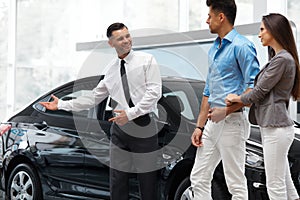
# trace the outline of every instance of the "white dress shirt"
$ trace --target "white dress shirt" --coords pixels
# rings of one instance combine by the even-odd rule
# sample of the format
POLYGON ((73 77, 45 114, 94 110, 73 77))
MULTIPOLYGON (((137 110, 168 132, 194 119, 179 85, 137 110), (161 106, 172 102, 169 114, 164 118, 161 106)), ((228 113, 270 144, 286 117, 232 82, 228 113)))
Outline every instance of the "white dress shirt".
POLYGON ((157 102, 161 96, 162 92, 162 85, 159 67, 154 57, 150 54, 142 52, 137 52, 132 50, 123 60, 125 60, 125 66, 128 82, 131 99, 135 106, 130 108, 126 101, 121 79, 120 68, 121 59, 118 58, 114 60, 107 66, 107 70, 105 74, 104 79, 100 81, 96 88, 93 89, 92 95, 88 96, 81 96, 76 99, 67 101, 59 100, 58 105, 58 109, 70 111, 78 111, 90 108, 98 104, 109 95, 117 102, 116 110, 125 110, 129 120, 135 119, 137 117, 148 113, 156 111, 157 102))

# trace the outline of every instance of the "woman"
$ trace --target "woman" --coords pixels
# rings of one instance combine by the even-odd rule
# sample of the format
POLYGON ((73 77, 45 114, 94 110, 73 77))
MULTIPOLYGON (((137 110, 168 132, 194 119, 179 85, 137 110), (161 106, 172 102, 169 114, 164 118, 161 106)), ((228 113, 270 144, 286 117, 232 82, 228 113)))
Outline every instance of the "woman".
POLYGON ((255 87, 249 92, 240 96, 233 94, 229 94, 226 98, 226 103, 228 106, 236 102, 242 103, 246 105, 252 104, 249 114, 249 119, 256 119, 250 122, 256 121, 260 128, 262 136, 267 188, 270 200, 299 200, 299 196, 291 178, 287 155, 294 138, 293 120, 289 117, 288 110, 289 100, 291 96, 296 100, 300 97, 299 86, 299 78, 300 74, 299 70, 299 60, 295 42, 289 21, 283 16, 279 14, 271 14, 263 16, 260 29, 259 37, 263 46, 268 46, 270 49, 270 60, 263 68, 256 77, 255 82, 255 87))

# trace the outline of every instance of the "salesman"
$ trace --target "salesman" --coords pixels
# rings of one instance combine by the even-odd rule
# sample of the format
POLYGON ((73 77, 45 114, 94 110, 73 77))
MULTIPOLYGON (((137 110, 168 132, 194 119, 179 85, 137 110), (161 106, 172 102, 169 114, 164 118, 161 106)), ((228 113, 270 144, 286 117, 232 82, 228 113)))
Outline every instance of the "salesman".
POLYGON ((53 101, 49 102, 40 102, 40 104, 50 110, 56 110, 60 109, 70 111, 78 111, 90 108, 98 104, 110 95, 113 101, 114 112, 115 116, 108 121, 113 122, 111 129, 110 156, 110 184, 111 200, 129 200, 129 187, 128 180, 130 172, 136 172, 139 180, 142 200, 153 200, 157 199, 156 176, 157 176, 154 165, 156 162, 157 157, 155 153, 158 148, 158 138, 155 130, 156 126, 154 121, 153 116, 157 108, 157 103, 161 96, 161 80, 159 67, 154 57, 148 53, 132 51, 132 39, 127 27, 122 23, 113 23, 108 27, 107 32, 108 42, 110 46, 116 50, 117 56, 109 65, 103 80, 93 90, 91 96, 83 96, 73 100, 63 101, 52 95, 53 101), (144 154, 148 156, 140 156, 144 154))

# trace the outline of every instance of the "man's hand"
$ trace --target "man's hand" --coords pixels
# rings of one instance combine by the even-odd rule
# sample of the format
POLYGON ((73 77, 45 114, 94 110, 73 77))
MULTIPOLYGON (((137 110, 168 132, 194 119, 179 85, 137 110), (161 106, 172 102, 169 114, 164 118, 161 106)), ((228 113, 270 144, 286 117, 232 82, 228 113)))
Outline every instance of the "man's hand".
POLYGON ((38 102, 47 109, 50 110, 58 110, 57 104, 58 106, 58 100, 59 100, 56 96, 52 95, 51 96, 54 100, 50 102, 38 102))
POLYGON ((235 101, 233 100, 237 99, 238 95, 234 94, 228 94, 226 98, 225 97, 225 102, 227 106, 228 106, 232 105, 235 101))
POLYGON ((218 107, 213 108, 209 109, 209 112, 207 117, 214 122, 218 122, 222 120, 226 117, 226 107, 222 108, 218 107))
POLYGON ((203 132, 198 128, 196 128, 193 133, 191 137, 192 144, 196 147, 200 147, 203 146, 202 140, 202 136, 203 132))
POLYGON ((122 126, 124 125, 129 121, 126 113, 125 110, 115 110, 113 111, 117 116, 114 117, 109 119, 110 122, 114 122, 119 125, 122 126))

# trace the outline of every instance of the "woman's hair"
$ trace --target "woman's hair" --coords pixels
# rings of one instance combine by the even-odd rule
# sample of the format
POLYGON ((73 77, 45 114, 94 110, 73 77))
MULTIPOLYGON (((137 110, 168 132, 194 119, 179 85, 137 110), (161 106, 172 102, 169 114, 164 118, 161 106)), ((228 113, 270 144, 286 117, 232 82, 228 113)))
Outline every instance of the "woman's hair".
POLYGON ((209 8, 211 5, 212 10, 217 11, 215 12, 220 12, 224 13, 224 14, 227 18, 229 22, 233 25, 234 25, 235 20, 236 16, 237 8, 234 0, 207 0, 206 3, 206 4, 209 8))
POLYGON ((110 38, 112 36, 112 32, 118 30, 122 30, 124 28, 129 29, 122 23, 117 22, 112 24, 107 28, 107 34, 106 32, 107 38, 110 38))
MULTIPOLYGON (((300 72, 299 59, 296 45, 294 37, 290 23, 287 18, 280 14, 274 13, 270 14, 262 17, 262 23, 263 21, 265 27, 268 31, 281 46, 291 54, 294 59, 296 67, 296 74, 292 91, 291 93, 295 101, 296 100, 300 98, 300 72)), ((269 50, 269 59, 270 59, 275 56, 275 52, 271 47, 269 50)))

